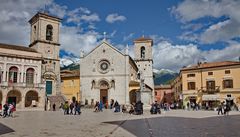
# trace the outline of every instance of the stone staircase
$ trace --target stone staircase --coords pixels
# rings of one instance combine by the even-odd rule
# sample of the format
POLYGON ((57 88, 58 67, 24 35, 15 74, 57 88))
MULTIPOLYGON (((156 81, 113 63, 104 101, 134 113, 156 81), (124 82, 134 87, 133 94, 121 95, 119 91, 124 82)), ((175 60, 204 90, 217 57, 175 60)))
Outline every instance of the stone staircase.
POLYGON ((53 109, 53 105, 55 102, 56 107, 56 111, 57 110, 61 109, 59 108, 62 102, 64 104, 66 100, 66 98, 62 95, 51 95, 53 96, 48 96, 48 101, 49 99, 48 103, 51 103, 47 105, 47 111, 52 111, 53 109))

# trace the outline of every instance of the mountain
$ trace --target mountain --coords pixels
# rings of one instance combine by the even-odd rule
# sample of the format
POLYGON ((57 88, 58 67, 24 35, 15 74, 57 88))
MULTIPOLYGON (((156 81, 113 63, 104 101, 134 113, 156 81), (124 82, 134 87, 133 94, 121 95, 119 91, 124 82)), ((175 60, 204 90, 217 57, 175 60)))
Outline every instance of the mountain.
POLYGON ((79 63, 80 59, 78 58, 71 58, 67 57, 69 58, 64 58, 60 59, 60 69, 62 70, 66 70, 66 69, 70 70, 74 70, 79 69, 80 64, 79 66, 80 61, 79 63))
POLYGON ((153 69, 154 79, 154 85, 166 84, 170 84, 171 81, 177 77, 178 73, 175 72, 167 69, 163 69, 157 70, 158 69, 153 69))
MULTIPOLYGON (((157 85, 164 84, 168 84, 174 79, 177 77, 178 73, 175 72, 167 69, 163 69, 157 70, 159 69, 153 69, 154 79, 154 84, 157 85)), ((61 70, 75 70, 80 68, 79 62, 79 58, 69 57, 67 58, 62 58, 60 61, 61 70)))

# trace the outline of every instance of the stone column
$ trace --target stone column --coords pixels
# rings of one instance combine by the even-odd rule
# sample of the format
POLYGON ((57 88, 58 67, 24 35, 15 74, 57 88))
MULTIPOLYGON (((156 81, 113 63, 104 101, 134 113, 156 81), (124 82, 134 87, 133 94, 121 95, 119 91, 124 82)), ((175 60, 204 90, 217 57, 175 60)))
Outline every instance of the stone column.
POLYGON ((1 102, 3 106, 6 102, 7 100, 7 94, 6 90, 4 91, 3 89, 2 94, 2 102, 1 102))
POLYGON ((22 95, 20 105, 20 109, 24 109, 25 108, 25 93, 23 93, 24 95, 22 95))

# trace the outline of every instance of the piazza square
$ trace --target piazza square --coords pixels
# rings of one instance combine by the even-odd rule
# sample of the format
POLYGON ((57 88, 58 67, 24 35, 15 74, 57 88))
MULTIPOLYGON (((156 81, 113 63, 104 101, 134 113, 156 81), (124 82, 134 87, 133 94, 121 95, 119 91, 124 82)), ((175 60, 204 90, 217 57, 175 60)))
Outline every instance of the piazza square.
POLYGON ((84 137, 200 137, 240 137, 239 127, 240 123, 240 30, 240 14, 236 14, 240 6, 240 1, 216 0, 210 1, 202 0, 196 1, 188 0, 166 1, 133 1, 129 2, 125 1, 114 2, 109 0, 103 1, 82 1, 74 0, 70 1, 58 0, 27 1, 23 0, 11 1, 3 0, 0 5, 0 137, 67 137, 71 136, 84 137))

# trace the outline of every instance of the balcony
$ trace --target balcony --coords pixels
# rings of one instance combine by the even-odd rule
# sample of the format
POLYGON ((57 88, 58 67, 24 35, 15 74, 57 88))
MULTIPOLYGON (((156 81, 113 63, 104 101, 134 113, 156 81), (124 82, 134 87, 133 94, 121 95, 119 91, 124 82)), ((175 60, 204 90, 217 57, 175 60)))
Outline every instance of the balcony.
POLYGON ((220 91, 220 86, 217 86, 209 88, 204 87, 201 89, 202 93, 209 94, 213 94, 221 92, 220 91))

